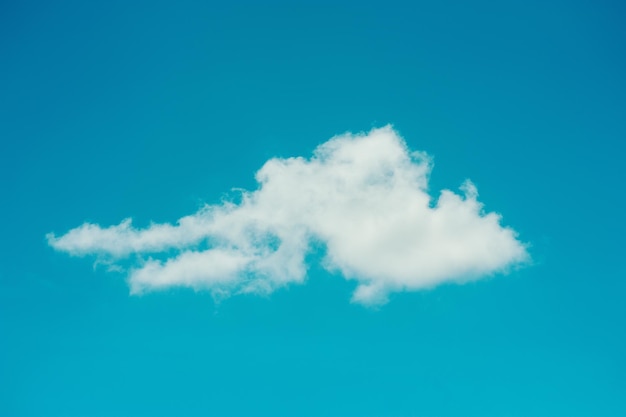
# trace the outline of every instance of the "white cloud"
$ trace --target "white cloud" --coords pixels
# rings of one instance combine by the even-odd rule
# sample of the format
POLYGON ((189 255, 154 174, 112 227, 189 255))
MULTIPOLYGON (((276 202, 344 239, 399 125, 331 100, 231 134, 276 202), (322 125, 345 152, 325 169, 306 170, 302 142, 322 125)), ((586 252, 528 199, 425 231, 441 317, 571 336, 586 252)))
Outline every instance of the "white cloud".
POLYGON ((475 186, 468 180, 461 187, 462 195, 444 189, 433 206, 427 187, 431 165, 427 154, 409 151, 405 143, 390 126, 363 134, 338 136, 319 146, 311 158, 270 159, 255 175, 260 187, 255 191, 243 192, 241 202, 206 206, 194 214, 182 218, 175 224, 154 224, 144 229, 135 229, 128 218, 115 226, 103 228, 98 225, 86 223, 59 237, 49 233, 48 242, 55 249, 79 256, 94 255, 114 263, 130 258, 134 265, 129 272, 131 291, 136 293, 175 286, 185 286, 226 294, 241 292, 268 293, 289 283, 305 281, 307 270, 307 255, 313 245, 325 247, 322 263, 324 267, 358 283, 352 299, 361 304, 384 304, 390 292, 428 288, 446 282, 464 282, 499 272, 528 259, 527 251, 512 229, 500 225, 500 216, 495 213, 484 213, 475 186))

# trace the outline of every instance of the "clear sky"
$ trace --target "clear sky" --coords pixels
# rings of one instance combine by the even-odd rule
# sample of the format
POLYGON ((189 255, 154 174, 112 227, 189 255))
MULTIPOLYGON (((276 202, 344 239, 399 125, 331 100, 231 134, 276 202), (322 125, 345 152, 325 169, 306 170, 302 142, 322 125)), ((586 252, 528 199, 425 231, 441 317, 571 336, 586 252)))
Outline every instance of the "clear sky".
MULTIPOLYGON (((626 416, 626 268, 624 264, 624 156, 626 133, 626 7, 617 1, 422 2, 161 2, 157 1, 49 2, 25 1, 0 4, 0 312, 0 416, 626 416), (479 223, 491 211, 503 217, 490 231, 515 230, 516 236, 486 241, 511 248, 489 266, 473 255, 460 272, 481 272, 464 284, 440 262, 433 268, 389 247, 435 249, 422 234, 386 234, 388 245, 369 245, 357 228, 353 238, 341 228, 378 209, 386 220, 399 218, 405 188, 384 188, 380 198, 360 186, 338 195, 372 203, 349 206, 334 199, 313 201, 322 223, 303 223, 311 218, 298 215, 299 185, 330 191, 325 170, 267 178, 298 179, 279 205, 241 205, 202 237, 255 259, 274 244, 223 237, 242 224, 240 213, 290 213, 286 237, 296 226, 323 238, 306 251, 303 277, 288 269, 284 286, 255 262, 236 272, 227 291, 185 276, 185 285, 156 285, 179 274, 132 276, 149 262, 136 246, 124 249, 133 235, 120 234, 109 249, 89 247, 101 256, 69 256, 86 245, 57 250, 49 232, 58 238, 87 222, 105 229, 132 217, 135 232, 200 213, 205 205, 221 208, 223 199, 236 199, 232 189, 258 190, 255 174, 271 158, 311 157, 317 147, 337 135, 387 127, 387 139, 431 156, 432 172, 419 174, 429 185, 411 196, 431 195, 421 220, 433 214, 442 189, 450 189, 467 206, 474 200, 466 179, 474 183, 484 210, 468 217, 479 223), (356 296, 361 283, 382 283, 373 298, 356 296), (261 275, 271 290, 250 290, 244 284, 261 275), (338 207, 345 209, 331 224, 322 214, 338 207), (117 263, 115 249, 131 256, 117 263), (130 293, 138 281, 149 290, 130 293)), ((420 164, 414 159, 391 168, 408 173, 420 164)), ((305 165, 326 167, 327 160, 299 159, 305 165)), ((158 260, 178 259, 177 247, 158 260)), ((427 259, 448 259, 449 250, 427 259)), ((450 242, 461 242, 455 226, 450 242)))

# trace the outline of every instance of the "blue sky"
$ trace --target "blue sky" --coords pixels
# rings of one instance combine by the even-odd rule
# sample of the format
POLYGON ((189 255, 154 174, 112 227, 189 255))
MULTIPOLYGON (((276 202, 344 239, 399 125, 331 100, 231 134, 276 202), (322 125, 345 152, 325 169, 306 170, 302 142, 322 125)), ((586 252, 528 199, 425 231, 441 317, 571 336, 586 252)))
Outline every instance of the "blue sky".
POLYGON ((389 2, 281 2, 216 4, 212 2, 5 3, 0 6, 0 182, 3 195, 0 250, 0 415, 15 416, 529 416, 618 416, 626 414, 626 317, 623 251, 624 172, 623 163, 626 105, 624 6, 616 2, 437 2, 416 4, 389 2), (387 304, 371 306, 350 302, 358 283, 325 268, 322 259, 308 259, 306 283, 287 285, 267 294, 234 295, 216 303, 210 292, 176 287, 131 296, 126 273, 107 272, 107 265, 94 266, 95 256, 75 257, 53 249, 45 238, 50 231, 60 236, 86 222, 110 227, 131 216, 137 229, 172 222, 222 200, 234 188, 257 190, 254 174, 271 158, 310 157, 319 145, 344 132, 365 132, 391 124, 410 150, 426 151, 434 160, 428 191, 435 201, 442 189, 457 190, 468 177, 477 187, 485 212, 497 212, 527 246, 533 263, 460 285, 446 281, 430 289, 391 292, 387 304))

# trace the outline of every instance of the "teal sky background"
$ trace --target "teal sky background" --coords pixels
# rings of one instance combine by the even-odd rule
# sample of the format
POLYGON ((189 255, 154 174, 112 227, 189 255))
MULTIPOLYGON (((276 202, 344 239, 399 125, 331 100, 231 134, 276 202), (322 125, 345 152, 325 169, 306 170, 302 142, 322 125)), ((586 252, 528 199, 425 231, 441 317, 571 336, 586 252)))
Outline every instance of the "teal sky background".
POLYGON ((616 1, 421 2, 158 2, 24 2, 0 4, 0 193, 0 416, 626 416, 626 268, 624 264, 624 157, 626 133, 626 6, 616 1), (393 294, 389 303, 373 310, 349 302, 355 284, 313 265, 306 285, 293 285, 267 296, 235 296, 216 305, 210 295, 181 288, 131 297, 123 275, 108 273, 89 258, 72 258, 47 246, 46 232, 63 233, 87 220, 107 227, 131 216, 138 226, 175 220, 221 198, 234 187, 255 189, 254 174, 269 157, 309 156, 315 147, 336 134, 368 130, 392 123, 412 149, 427 151, 436 161, 430 185, 434 198, 442 188, 456 189, 467 177, 474 181, 487 210, 502 213, 504 224, 513 227, 530 246, 534 264, 518 271, 463 285, 444 285, 428 291, 393 294))

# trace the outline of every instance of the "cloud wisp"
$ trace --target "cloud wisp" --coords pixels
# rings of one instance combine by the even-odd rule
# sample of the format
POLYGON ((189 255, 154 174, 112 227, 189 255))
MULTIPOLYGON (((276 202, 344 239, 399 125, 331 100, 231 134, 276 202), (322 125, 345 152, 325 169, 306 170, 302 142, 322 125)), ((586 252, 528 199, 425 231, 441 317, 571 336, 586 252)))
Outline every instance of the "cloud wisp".
POLYGON ((174 224, 155 224, 143 229, 134 228, 129 218, 110 228, 86 223, 60 236, 47 234, 48 243, 57 250, 78 256, 92 255, 115 265, 131 263, 127 271, 131 293, 139 293, 176 286, 205 289, 217 294, 252 293, 268 293, 291 283, 300 283, 305 281, 312 248, 323 248, 322 267, 358 283, 351 300, 365 305, 384 304, 392 292, 420 290, 448 282, 464 282, 502 272, 529 259, 526 248, 513 229, 501 225, 500 214, 484 212, 474 185, 468 180, 461 187, 461 195, 444 189, 435 201, 428 193, 428 178, 432 167, 428 156, 420 152, 411 152, 404 141, 392 127, 388 126, 357 135, 346 134, 335 137, 317 147, 311 158, 269 159, 255 175, 260 187, 254 191, 242 191, 241 201, 207 205, 194 214, 181 218, 174 224))

